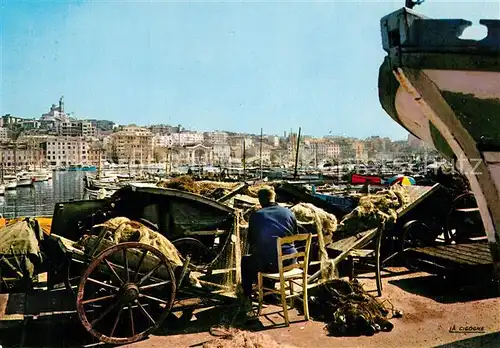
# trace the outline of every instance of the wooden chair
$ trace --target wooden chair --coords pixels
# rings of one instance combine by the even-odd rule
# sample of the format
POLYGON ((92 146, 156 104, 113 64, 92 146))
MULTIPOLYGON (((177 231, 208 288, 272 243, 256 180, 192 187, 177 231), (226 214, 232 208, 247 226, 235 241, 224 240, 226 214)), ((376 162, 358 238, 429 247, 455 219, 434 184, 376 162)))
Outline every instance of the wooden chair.
POLYGON ((350 251, 349 250, 348 259, 350 261, 351 271, 349 277, 350 281, 356 277, 355 267, 356 263, 364 263, 362 264, 373 266, 375 272, 375 276, 378 296, 380 297, 382 294, 382 284, 381 277, 382 263, 380 259, 380 255, 381 245, 383 240, 383 236, 384 226, 380 225, 377 230, 375 237, 365 245, 363 247, 354 249, 350 251), (373 244, 373 248, 371 249, 366 248, 371 241, 373 244))
POLYGON ((281 238, 277 238, 278 266, 278 273, 267 273, 259 272, 258 275, 259 304, 258 309, 258 315, 260 315, 264 296, 271 294, 280 294, 284 313, 285 323, 289 327, 289 321, 287 299, 291 298, 293 303, 293 298, 302 296, 303 302, 303 308, 305 319, 309 321, 308 297, 307 293, 308 275, 308 263, 312 234, 298 234, 281 238), (295 254, 282 255, 282 246, 285 244, 299 242, 304 240, 306 243, 304 251, 293 253, 295 254), (279 290, 264 287, 264 278, 272 280, 274 284, 279 281, 279 290), (289 260, 297 257, 297 263, 285 266, 284 261, 289 260), (302 289, 302 292, 294 292, 294 285, 302 289), (300 284, 296 281, 300 279, 300 284))

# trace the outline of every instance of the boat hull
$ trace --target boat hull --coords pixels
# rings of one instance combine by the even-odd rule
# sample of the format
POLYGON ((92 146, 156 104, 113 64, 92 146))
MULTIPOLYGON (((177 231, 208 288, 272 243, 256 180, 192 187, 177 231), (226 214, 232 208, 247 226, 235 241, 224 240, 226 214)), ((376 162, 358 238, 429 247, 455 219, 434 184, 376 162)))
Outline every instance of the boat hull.
POLYGON ((17 181, 17 187, 25 187, 32 186, 33 184, 33 180, 31 179, 21 179, 17 181))
POLYGON ((488 27, 488 34, 482 41, 466 40, 458 38, 472 22, 461 20, 435 20, 424 17, 404 8, 381 19, 383 48, 388 54, 380 69, 379 76, 379 97, 383 108, 397 122, 422 141, 438 150, 454 164, 454 169, 466 176, 475 195, 497 268, 500 272, 500 43, 500 20, 481 20, 480 23, 488 27))
POLYGON ((17 182, 15 181, 11 181, 13 182, 7 182, 5 185, 5 189, 8 190, 15 190, 17 186, 17 182))

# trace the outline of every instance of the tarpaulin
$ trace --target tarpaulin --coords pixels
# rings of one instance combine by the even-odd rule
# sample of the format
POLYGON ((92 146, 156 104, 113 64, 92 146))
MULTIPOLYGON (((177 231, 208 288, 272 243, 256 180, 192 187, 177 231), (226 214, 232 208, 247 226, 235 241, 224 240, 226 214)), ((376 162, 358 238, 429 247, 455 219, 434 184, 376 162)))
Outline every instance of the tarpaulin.
POLYGON ((39 245, 39 241, 43 239, 43 233, 39 223, 34 219, 26 218, 26 219, 9 224, 0 229, 0 276, 4 281, 6 278, 19 280, 24 279, 31 279, 35 274, 35 268, 42 263, 42 256, 39 245))

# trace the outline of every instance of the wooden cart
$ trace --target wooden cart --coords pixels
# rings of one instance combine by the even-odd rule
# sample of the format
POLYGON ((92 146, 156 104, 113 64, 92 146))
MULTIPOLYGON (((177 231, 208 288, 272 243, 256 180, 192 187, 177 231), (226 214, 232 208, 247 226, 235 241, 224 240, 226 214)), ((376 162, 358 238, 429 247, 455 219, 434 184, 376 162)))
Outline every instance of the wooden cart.
POLYGON ((99 235, 92 235, 82 249, 75 243, 63 237, 51 235, 51 239, 57 243, 72 266, 74 275, 76 269, 82 270, 80 277, 66 277, 67 296, 73 295, 79 319, 88 332, 102 342, 114 344, 124 344, 141 340, 158 328, 173 309, 175 300, 177 306, 176 311, 189 309, 182 300, 194 298, 207 298, 214 302, 223 302, 228 299, 208 287, 195 286, 188 280, 190 269, 190 257, 186 258, 182 266, 172 264, 161 251, 149 245, 136 242, 113 243, 106 235, 106 230, 99 235))
MULTIPOLYGON (((381 247, 383 242, 384 232, 384 226, 379 226, 365 231, 361 231, 355 235, 351 235, 339 238, 326 246, 327 252, 337 254, 330 262, 332 267, 336 268, 340 262, 354 255, 358 255, 360 251, 365 251, 373 254, 375 263, 377 286, 380 296, 382 289, 382 284, 380 275, 382 265, 390 258, 394 257, 396 253, 391 255, 384 260, 381 260, 381 247), (374 248, 367 250, 359 250, 369 245, 367 244, 374 241, 374 248)), ((403 217, 422 202, 439 188, 439 183, 432 186, 410 186, 406 187, 409 194, 409 203, 397 211, 398 219, 404 218, 403 217)), ((311 286, 316 286, 321 283, 321 269, 308 278, 308 281, 311 286)), ((318 261, 311 263, 322 264, 318 261)))
POLYGON ((76 313, 83 326, 92 336, 105 343, 122 344, 134 342, 144 338, 157 329, 171 312, 184 312, 189 319, 193 310, 202 306, 221 305, 234 298, 234 289, 221 283, 224 277, 231 277, 237 285, 240 277, 239 213, 223 204, 195 195, 175 190, 144 187, 124 189, 108 200, 67 202, 56 204, 51 233, 40 243, 45 258, 42 267, 34 272, 39 276, 46 276, 46 286, 38 285, 15 294, 10 293, 0 296, 0 320, 25 321, 51 313, 76 313), (125 216, 133 220, 149 223, 150 227, 170 240, 183 256, 183 264, 172 263, 165 254, 150 245, 136 242, 114 243, 105 230, 97 231, 92 227, 114 216, 125 216), (22 298, 45 305, 43 309, 32 310, 16 300, 22 298), (190 273, 197 274, 198 281, 195 285, 190 280, 190 273), (234 263, 224 268, 227 256, 234 263), (89 235, 85 243, 74 242, 89 235), (200 252, 209 253, 206 258, 200 258, 200 252), (16 310, 12 311, 12 303, 16 301, 16 310))

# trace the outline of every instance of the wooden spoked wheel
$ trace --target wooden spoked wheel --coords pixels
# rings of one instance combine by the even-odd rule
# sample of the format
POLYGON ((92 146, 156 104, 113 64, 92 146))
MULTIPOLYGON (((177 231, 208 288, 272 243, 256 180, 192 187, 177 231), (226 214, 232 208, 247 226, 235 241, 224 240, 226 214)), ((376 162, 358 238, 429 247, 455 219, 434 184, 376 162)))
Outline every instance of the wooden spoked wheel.
POLYGON ((448 243, 457 243, 466 242, 468 238, 473 237, 476 235, 483 235, 485 234, 479 209, 477 205, 475 197, 472 192, 465 192, 455 198, 449 211, 446 218, 446 222, 445 241, 448 243))
POLYGON ((184 258, 190 257, 189 269, 194 270, 201 271, 208 268, 214 260, 217 255, 207 247, 203 243, 197 239, 193 238, 185 237, 173 241, 172 243, 184 258))
POLYGON ((403 227, 401 241, 400 243, 401 247, 401 251, 405 266, 410 270, 417 270, 418 268, 414 266, 412 262, 412 258, 407 256, 410 249, 415 248, 430 246, 436 244, 434 236, 431 232, 428 226, 423 222, 419 220, 411 220, 406 223, 403 227))
POLYGON ((411 220, 404 224, 403 229, 401 241, 401 251, 404 252, 411 248, 431 246, 436 244, 434 234, 432 234, 430 229, 428 225, 423 222, 419 220, 411 220))
POLYGON ((128 242, 115 245, 105 250, 92 260, 82 277, 78 288, 77 299, 77 310, 79 318, 87 331, 102 342, 114 344, 124 344, 134 342, 142 339, 159 327, 170 311, 174 301, 176 290, 176 285, 173 270, 166 257, 157 249, 145 244, 134 242, 128 242))

